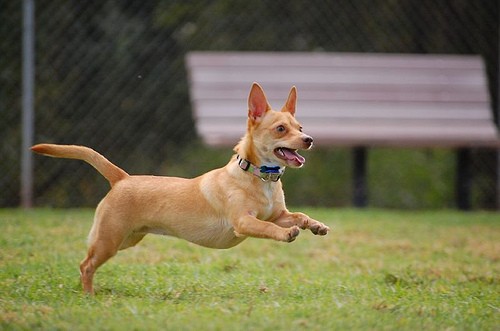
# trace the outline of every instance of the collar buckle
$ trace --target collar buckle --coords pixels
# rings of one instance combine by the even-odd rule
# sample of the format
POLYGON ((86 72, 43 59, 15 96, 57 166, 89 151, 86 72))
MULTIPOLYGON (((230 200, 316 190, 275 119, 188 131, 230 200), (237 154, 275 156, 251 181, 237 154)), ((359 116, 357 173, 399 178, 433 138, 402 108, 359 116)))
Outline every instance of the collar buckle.
POLYGON ((251 164, 248 160, 244 159, 243 159, 238 156, 239 161, 238 163, 241 169, 245 171, 249 171, 247 170, 249 169, 251 164))

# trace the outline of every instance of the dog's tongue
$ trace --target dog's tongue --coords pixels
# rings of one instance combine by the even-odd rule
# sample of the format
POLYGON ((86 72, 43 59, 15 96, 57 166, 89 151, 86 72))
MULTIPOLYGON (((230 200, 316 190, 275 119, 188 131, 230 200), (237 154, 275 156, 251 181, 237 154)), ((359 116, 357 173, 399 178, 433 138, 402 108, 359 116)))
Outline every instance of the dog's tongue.
POLYGON ((297 152, 286 148, 282 148, 283 155, 285 156, 287 160, 291 161, 295 161, 296 163, 301 164, 305 163, 305 158, 297 153, 297 152))

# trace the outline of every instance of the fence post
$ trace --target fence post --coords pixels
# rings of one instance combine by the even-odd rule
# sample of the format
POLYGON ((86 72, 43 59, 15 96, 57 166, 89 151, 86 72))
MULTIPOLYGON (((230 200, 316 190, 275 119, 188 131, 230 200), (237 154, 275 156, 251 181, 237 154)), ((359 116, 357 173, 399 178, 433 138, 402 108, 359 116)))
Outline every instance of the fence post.
MULTIPOLYGON (((496 120, 497 128, 500 128, 500 48, 497 47, 497 84, 496 113, 496 120)), ((497 148, 496 153, 497 157, 496 173, 497 187, 496 187, 497 207, 496 205, 497 210, 500 210, 500 149, 497 148)), ((498 24, 498 38, 497 42, 500 42, 500 24, 498 24)), ((500 11, 497 15, 498 20, 500 17, 500 11)), ((498 1, 498 5, 500 5, 500 1, 498 1)))
POLYGON ((23 0, 23 37, 22 60, 22 131, 21 154, 21 207, 30 209, 33 205, 33 157, 29 147, 33 144, 34 138, 34 80, 35 76, 34 67, 34 56, 35 52, 34 45, 34 15, 35 7, 34 0, 23 0))

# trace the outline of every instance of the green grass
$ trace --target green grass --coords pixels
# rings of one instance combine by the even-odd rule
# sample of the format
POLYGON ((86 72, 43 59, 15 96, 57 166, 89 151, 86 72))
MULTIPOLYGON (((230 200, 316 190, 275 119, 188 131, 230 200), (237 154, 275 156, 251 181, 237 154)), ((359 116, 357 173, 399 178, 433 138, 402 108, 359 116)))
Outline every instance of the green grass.
POLYGON ((70 329, 75 330, 391 330, 499 330, 500 288, 500 215, 496 213, 462 213, 451 211, 419 212, 404 212, 373 210, 360 211, 321 209, 303 209, 308 213, 332 227, 333 231, 326 237, 316 237, 304 231, 294 243, 287 244, 251 238, 231 250, 212 250, 195 246, 178 239, 150 235, 136 247, 123 251, 99 270, 96 276, 97 297, 89 297, 82 294, 79 282, 78 265, 85 254, 86 236, 91 224, 93 210, 41 210, 26 212, 19 210, 0 210, 0 330, 70 329))

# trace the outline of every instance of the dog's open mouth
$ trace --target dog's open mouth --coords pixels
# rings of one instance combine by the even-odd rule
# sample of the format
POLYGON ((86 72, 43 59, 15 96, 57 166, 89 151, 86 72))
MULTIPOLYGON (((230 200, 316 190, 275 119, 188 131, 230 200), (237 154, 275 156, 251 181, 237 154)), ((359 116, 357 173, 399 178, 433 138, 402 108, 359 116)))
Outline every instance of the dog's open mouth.
POLYGON ((279 147, 274 150, 274 154, 279 158, 285 161, 286 161, 287 165, 295 167, 301 167, 305 162, 305 158, 296 152, 298 151, 296 150, 283 147, 279 147))

